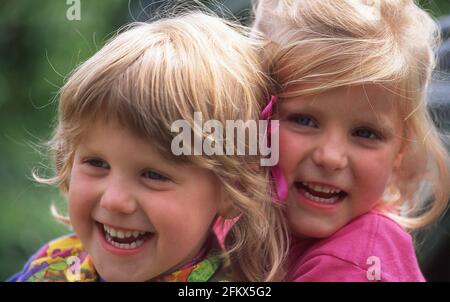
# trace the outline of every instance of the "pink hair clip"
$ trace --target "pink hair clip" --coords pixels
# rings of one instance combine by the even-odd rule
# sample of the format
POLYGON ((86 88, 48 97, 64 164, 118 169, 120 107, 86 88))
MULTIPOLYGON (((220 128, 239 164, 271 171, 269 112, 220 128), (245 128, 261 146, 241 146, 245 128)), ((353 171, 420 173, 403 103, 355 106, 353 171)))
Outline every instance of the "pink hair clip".
MULTIPOLYGON (((288 193, 288 188, 287 181, 284 175, 278 165, 272 167, 270 171, 272 179, 274 180, 275 190, 273 198, 274 202, 279 203, 283 203, 287 199, 288 193)), ((277 101, 277 97, 272 95, 268 103, 263 109, 261 113, 261 119, 270 121, 274 110, 274 107, 277 101)), ((270 123, 267 132, 267 141, 270 142, 271 127, 270 123)))
POLYGON ((263 109, 261 115, 261 119, 264 120, 269 120, 271 117, 273 112, 273 108, 275 104, 277 101, 277 97, 273 95, 271 95, 271 97, 269 101, 265 107, 263 109))

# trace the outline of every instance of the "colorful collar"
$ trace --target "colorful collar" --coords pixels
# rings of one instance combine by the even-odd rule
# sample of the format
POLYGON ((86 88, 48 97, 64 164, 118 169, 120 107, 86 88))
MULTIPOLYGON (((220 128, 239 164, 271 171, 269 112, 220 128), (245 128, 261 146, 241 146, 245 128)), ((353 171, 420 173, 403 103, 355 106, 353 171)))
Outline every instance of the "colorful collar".
MULTIPOLYGON (((79 281, 83 282, 102 281, 95 269, 92 259, 84 250, 80 240, 76 235, 70 235, 55 240, 45 245, 33 256, 24 272, 16 281, 37 282, 62 282, 79 281)), ((191 262, 180 269, 169 274, 156 278, 150 281, 163 282, 182 282, 215 281, 225 281, 225 277, 220 274, 224 261, 220 250, 217 244, 213 244, 210 249, 206 251, 203 258, 194 263, 191 262)))

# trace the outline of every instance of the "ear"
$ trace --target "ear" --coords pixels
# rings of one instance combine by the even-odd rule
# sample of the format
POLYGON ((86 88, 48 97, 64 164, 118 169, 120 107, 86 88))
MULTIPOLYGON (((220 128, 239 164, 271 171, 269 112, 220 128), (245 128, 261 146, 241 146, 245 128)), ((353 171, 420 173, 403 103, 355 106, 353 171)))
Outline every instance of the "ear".
POLYGON ((394 161, 394 170, 393 168, 394 173, 396 173, 400 172, 400 171, 403 161, 406 151, 408 147, 406 141, 402 141, 398 152, 394 161))
POLYGON ((240 214, 238 210, 233 204, 229 195, 226 191, 222 188, 219 194, 220 194, 219 202, 218 215, 224 219, 231 219, 235 218, 240 214))
POLYGON ((407 147, 407 143, 402 141, 398 151, 394 159, 392 168, 391 173, 387 182, 387 187, 393 186, 398 187, 399 185, 400 179, 404 178, 404 171, 402 171, 402 167, 404 167, 403 163, 407 147))

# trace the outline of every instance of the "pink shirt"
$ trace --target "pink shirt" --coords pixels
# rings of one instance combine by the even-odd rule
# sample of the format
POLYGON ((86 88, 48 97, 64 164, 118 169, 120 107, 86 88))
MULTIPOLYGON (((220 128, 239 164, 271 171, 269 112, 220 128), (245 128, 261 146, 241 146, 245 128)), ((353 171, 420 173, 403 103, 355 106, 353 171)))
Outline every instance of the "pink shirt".
POLYGON ((289 269, 286 281, 310 282, 315 281, 335 282, 350 281, 362 282, 373 281, 425 281, 417 262, 411 237, 402 227, 392 220, 381 214, 372 211, 357 218, 326 239, 302 240, 293 241, 289 257, 289 269))

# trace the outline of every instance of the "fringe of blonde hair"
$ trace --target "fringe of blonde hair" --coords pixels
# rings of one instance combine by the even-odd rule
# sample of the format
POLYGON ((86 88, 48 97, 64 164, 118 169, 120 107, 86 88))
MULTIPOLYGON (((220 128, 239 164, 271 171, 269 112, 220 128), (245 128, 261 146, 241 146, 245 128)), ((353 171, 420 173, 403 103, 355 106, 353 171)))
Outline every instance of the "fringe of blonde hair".
POLYGON ((35 177, 40 183, 57 184, 63 192, 67 192, 70 184, 71 167, 77 143, 92 121, 100 117, 117 120, 124 126, 146 139, 151 139, 162 155, 175 162, 193 164, 211 170, 221 182, 225 196, 221 202, 227 203, 240 217, 231 229, 225 248, 230 257, 233 276, 236 280, 261 281, 280 281, 284 275, 282 264, 286 256, 287 234, 281 209, 271 201, 267 170, 254 168, 259 164, 260 156, 231 155, 173 156, 170 147, 175 134, 170 131, 173 122, 180 119, 186 120, 194 130, 193 112, 201 112, 204 120, 216 119, 224 125, 227 120, 258 120, 261 108, 267 98, 268 78, 262 70, 261 50, 264 42, 255 36, 251 37, 247 28, 201 12, 192 12, 186 14, 149 23, 135 23, 128 26, 93 56, 73 71, 60 92, 57 128, 49 144, 56 166, 56 176, 52 178, 35 177))
POLYGON ((378 84, 398 95, 398 106, 403 117, 405 127, 404 138, 405 153, 396 183, 403 197, 399 200, 382 206, 386 213, 408 229, 415 229, 429 224, 441 217, 447 208, 450 193, 449 156, 442 142, 443 137, 438 132, 427 110, 427 102, 426 93, 436 61, 434 51, 440 40, 440 35, 436 22, 412 0, 375 0, 371 1, 327 0, 316 1, 296 0, 255 0, 255 16, 254 29, 265 34, 271 42, 269 49, 270 64, 270 73, 278 85, 275 90, 281 98, 286 98, 318 93, 341 86, 372 84, 378 84))

